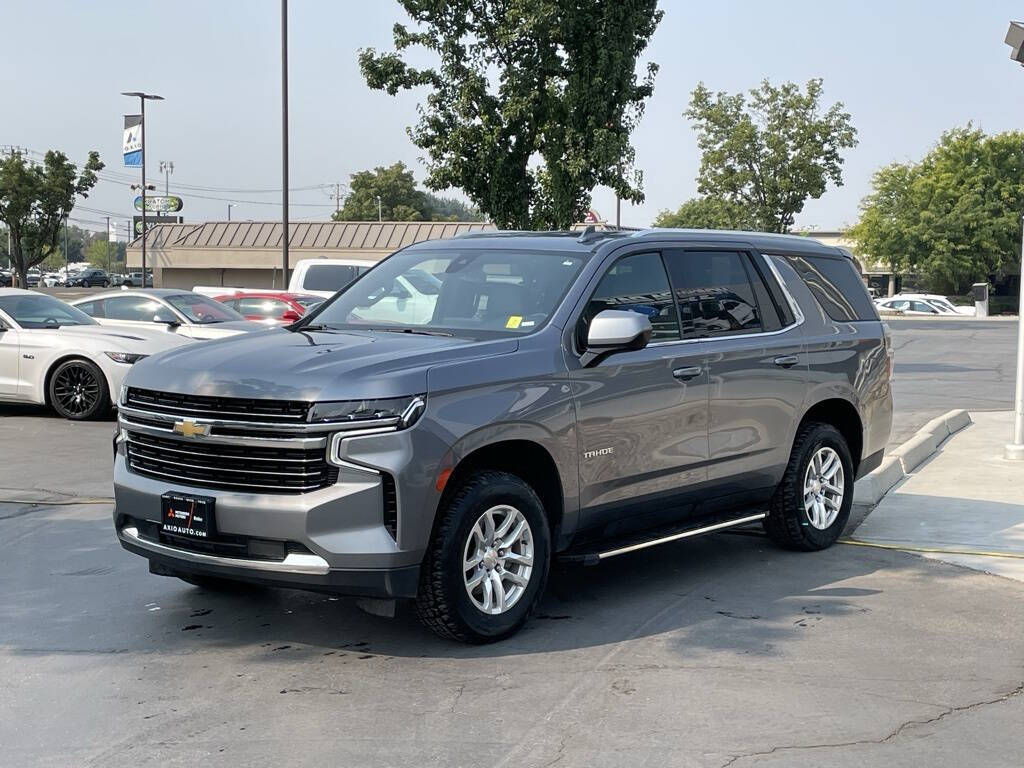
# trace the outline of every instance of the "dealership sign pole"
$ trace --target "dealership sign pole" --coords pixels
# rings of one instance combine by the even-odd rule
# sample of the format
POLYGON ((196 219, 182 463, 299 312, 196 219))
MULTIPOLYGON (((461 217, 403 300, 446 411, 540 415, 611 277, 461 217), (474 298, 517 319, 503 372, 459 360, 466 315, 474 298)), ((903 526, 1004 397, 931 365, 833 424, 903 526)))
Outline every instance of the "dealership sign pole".
POLYGON ((139 115, 125 116, 124 145, 124 159, 126 166, 141 166, 142 224, 141 256, 142 262, 142 284, 145 288, 146 276, 146 177, 145 154, 145 100, 164 100, 161 96, 139 92, 122 92, 122 95, 139 98, 141 107, 139 115), (137 119, 138 143, 138 148, 130 150, 129 138, 133 138, 129 128, 129 119, 137 119))
MULTIPOLYGON (((1015 387, 1014 429, 1012 441, 1005 446, 1004 459, 1024 461, 1024 228, 1022 228, 1021 268, 1019 278, 1018 332, 1016 378, 1015 387)), ((1004 42, 1012 48, 1011 59, 1024 65, 1024 22, 1011 22, 1004 42)))

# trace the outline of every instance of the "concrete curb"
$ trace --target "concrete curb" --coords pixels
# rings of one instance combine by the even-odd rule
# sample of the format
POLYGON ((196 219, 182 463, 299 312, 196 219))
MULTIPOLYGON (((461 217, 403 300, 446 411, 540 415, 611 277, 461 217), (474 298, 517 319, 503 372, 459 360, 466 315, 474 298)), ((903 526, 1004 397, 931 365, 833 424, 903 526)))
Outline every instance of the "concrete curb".
POLYGON ((972 423, 970 415, 965 409, 956 409, 930 421, 919 430, 915 435, 884 458, 880 466, 856 482, 853 503, 857 505, 877 505, 886 493, 938 450, 942 443, 950 436, 972 423))

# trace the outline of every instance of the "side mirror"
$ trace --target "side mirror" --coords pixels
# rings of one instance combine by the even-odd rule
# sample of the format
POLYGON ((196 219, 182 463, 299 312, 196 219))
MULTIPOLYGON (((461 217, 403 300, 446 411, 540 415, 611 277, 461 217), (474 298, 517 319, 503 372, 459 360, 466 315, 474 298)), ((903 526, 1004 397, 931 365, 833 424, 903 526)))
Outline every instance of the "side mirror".
POLYGON ((586 342, 587 348, 581 361, 586 368, 602 357, 614 352, 644 349, 653 331, 649 318, 636 312, 617 310, 603 310, 592 319, 589 325, 586 342))
POLYGON ((293 323, 299 321, 301 318, 300 314, 297 311, 289 309, 289 310, 284 311, 280 318, 281 321, 285 323, 293 323))
POLYGON ((170 313, 165 311, 158 311, 154 316, 152 322, 168 325, 170 327, 176 327, 181 325, 180 321, 177 317, 170 313))

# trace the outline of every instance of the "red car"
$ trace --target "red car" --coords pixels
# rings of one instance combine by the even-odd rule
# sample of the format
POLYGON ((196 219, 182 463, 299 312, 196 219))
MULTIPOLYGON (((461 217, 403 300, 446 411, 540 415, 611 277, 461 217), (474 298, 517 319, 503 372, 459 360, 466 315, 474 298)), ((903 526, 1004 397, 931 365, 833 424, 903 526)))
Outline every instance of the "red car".
POLYGON ((267 292, 247 292, 230 294, 214 297, 219 301, 233 308, 248 320, 270 324, 285 324, 297 321, 309 310, 327 299, 317 295, 269 291, 267 292))

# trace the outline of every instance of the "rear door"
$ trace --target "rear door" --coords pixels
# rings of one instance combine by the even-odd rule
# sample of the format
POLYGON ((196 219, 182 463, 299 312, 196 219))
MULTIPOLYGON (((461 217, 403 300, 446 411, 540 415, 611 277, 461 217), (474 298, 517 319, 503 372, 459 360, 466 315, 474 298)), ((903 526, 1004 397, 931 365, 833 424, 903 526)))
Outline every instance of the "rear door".
POLYGON ((615 353, 584 369, 575 353, 567 358, 577 414, 582 529, 612 535, 632 529, 647 528, 686 516, 690 510, 689 492, 706 480, 708 396, 705 344, 684 342, 661 254, 656 251, 628 254, 608 266, 590 296, 572 333, 576 350, 583 350, 588 321, 603 309, 636 311, 649 317, 654 331, 645 349, 615 353))
POLYGON ((807 361, 795 305, 790 302, 767 261, 754 252, 731 248, 682 249, 666 253, 666 261, 680 307, 684 334, 705 340, 709 373, 709 437, 708 492, 703 511, 710 512, 762 502, 771 495, 788 461, 794 424, 803 403, 807 385, 807 361))

